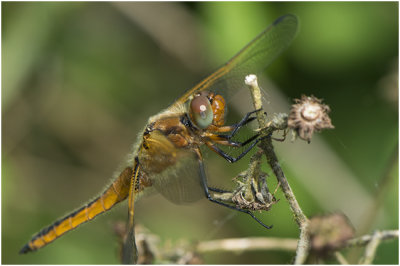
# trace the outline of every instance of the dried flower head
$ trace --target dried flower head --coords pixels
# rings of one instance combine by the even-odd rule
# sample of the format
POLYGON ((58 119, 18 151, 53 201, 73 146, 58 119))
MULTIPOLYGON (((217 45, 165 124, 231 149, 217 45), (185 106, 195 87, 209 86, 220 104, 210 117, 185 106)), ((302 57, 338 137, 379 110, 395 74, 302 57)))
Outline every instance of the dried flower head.
POLYGON ((312 135, 314 131, 318 132, 326 128, 334 128, 328 115, 330 111, 329 105, 322 104, 322 100, 317 98, 313 96, 308 96, 302 95, 301 99, 295 99, 295 104, 293 104, 289 116, 288 123, 288 127, 292 129, 301 139, 306 140, 310 142, 312 135))
POLYGON ((345 215, 340 213, 334 213, 329 215, 319 216, 314 216, 310 221, 310 225, 309 229, 310 234, 311 246, 313 251, 321 255, 325 255, 329 254, 333 251, 343 248, 348 240, 354 237, 354 229, 345 215))
POLYGON ((263 210, 268 211, 272 205, 279 202, 269 190, 267 183, 267 177, 268 175, 261 170, 261 159, 263 155, 263 151, 257 151, 251 158, 250 164, 248 169, 237 176, 235 180, 238 184, 237 188, 233 191, 233 195, 231 199, 234 204, 241 209, 254 211, 259 210, 263 210))

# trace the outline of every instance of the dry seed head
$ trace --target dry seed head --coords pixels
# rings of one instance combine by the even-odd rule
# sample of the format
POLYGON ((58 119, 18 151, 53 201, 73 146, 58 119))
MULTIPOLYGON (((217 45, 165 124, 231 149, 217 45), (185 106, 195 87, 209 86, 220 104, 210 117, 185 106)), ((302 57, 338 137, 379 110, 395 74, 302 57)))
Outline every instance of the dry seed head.
POLYGON ((333 213, 328 215, 320 216, 315 216, 310 219, 310 223, 309 228, 311 245, 313 251, 321 255, 327 255, 332 252, 339 249, 343 248, 348 240, 354 237, 354 229, 347 217, 341 213, 333 213))
POLYGON ((314 131, 318 132, 326 128, 334 128, 328 115, 330 111, 329 105, 322 104, 322 100, 317 98, 313 96, 308 96, 302 95, 301 99, 295 99, 295 104, 293 104, 289 116, 288 123, 288 127, 295 131, 300 138, 309 142, 310 142, 312 135, 314 131))

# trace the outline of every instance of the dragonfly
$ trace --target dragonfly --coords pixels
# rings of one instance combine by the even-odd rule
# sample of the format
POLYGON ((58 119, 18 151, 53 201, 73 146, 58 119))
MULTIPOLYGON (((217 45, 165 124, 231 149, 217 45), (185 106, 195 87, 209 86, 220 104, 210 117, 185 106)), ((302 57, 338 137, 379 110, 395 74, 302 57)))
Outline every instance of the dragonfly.
POLYGON ((257 134, 243 142, 235 141, 234 137, 241 127, 254 120, 253 114, 258 110, 247 113, 238 123, 231 125, 225 125, 225 118, 227 111, 227 99, 244 86, 245 77, 250 74, 256 74, 268 67, 289 45, 297 34, 298 28, 298 20, 295 15, 289 14, 278 18, 269 26, 225 64, 192 88, 188 90, 166 109, 149 119, 127 159, 115 176, 112 183, 95 199, 43 229, 32 237, 30 241, 21 248, 20 253, 26 253, 40 249, 82 224, 109 210, 118 203, 128 199, 128 215, 127 230, 122 249, 122 263, 136 263, 137 257, 134 228, 134 204, 143 195, 152 190, 157 191, 170 201, 177 203, 191 202, 205 197, 212 202, 228 208, 248 214, 264 227, 271 228, 257 218, 251 211, 243 209, 216 199, 212 196, 212 192, 225 192, 219 189, 210 187, 207 180, 202 153, 200 149, 204 145, 232 164, 244 157, 260 140, 257 134), (224 151, 221 147, 230 147, 234 149, 241 149, 241 153, 235 157, 224 151))

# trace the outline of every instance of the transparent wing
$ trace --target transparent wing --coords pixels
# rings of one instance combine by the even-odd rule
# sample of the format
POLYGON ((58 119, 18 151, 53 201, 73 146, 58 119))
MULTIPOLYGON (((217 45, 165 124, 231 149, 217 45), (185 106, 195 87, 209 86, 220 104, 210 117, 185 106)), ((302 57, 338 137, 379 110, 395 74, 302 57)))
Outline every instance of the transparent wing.
POLYGON ((128 213, 128 217, 127 230, 122 248, 122 254, 121 258, 123 264, 137 264, 138 254, 135 238, 134 223, 134 205, 136 198, 137 194, 136 185, 138 179, 140 169, 136 161, 135 163, 134 171, 131 176, 129 184, 129 192, 128 213))
POLYGON ((152 179, 153 186, 166 198, 172 202, 180 204, 193 202, 205 197, 204 190, 201 185, 201 181, 198 161, 195 153, 188 150, 179 150, 178 158, 177 162, 160 173, 153 176, 152 179))
POLYGON ((223 66, 216 71, 211 75, 203 80, 193 88, 185 93, 176 103, 182 103, 186 101, 190 95, 200 91, 207 90, 223 95, 226 99, 233 95, 236 91, 244 86, 244 79, 247 74, 256 74, 268 67, 277 56, 287 48, 296 35, 298 28, 298 18, 294 15, 289 14, 279 18, 261 33, 223 66))

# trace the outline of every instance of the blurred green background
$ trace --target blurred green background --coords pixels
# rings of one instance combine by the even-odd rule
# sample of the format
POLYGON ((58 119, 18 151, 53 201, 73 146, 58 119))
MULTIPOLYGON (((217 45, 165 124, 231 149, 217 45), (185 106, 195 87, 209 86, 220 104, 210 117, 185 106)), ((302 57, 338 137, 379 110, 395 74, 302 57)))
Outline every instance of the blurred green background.
MULTIPOLYGON (((331 117, 336 129, 317 135, 309 145, 301 141, 276 144, 283 168, 302 208, 308 216, 340 210, 347 215, 360 235, 379 229, 398 229, 398 2, 323 3, 319 2, 273 3, 51 3, 2 2, 2 264, 118 264, 118 242, 112 228, 115 221, 125 221, 127 214, 126 201, 107 213, 69 233, 38 252, 19 256, 18 251, 30 238, 32 234, 96 196, 110 181, 112 173, 130 150, 132 144, 150 116, 165 108, 182 93, 227 60, 275 19, 286 13, 296 14, 301 22, 300 33, 288 50, 269 67, 261 85, 266 90, 267 110, 287 112, 292 99, 311 94, 323 99, 332 108, 331 117)), ((246 215, 236 213, 204 200, 185 206, 172 205, 160 196, 144 198, 136 205, 136 221, 160 237, 162 241, 201 241, 224 238, 257 236, 298 237, 298 230, 282 194, 278 193, 279 202, 270 212, 256 215, 268 224, 274 224, 273 230, 265 230, 246 215)), ((269 264, 290 263, 294 253, 279 251, 259 251, 239 253, 211 253, 204 256, 205 263, 256 263, 269 264)), ((210 154, 207 161, 210 184, 228 184, 235 175, 247 167, 248 157, 233 165, 210 154)), ((381 243, 375 262, 382 264, 398 264, 398 240, 381 243)), ((245 112, 251 110, 246 94, 238 106, 245 112)), ((277 183, 272 176, 269 183, 273 188, 277 183)))

